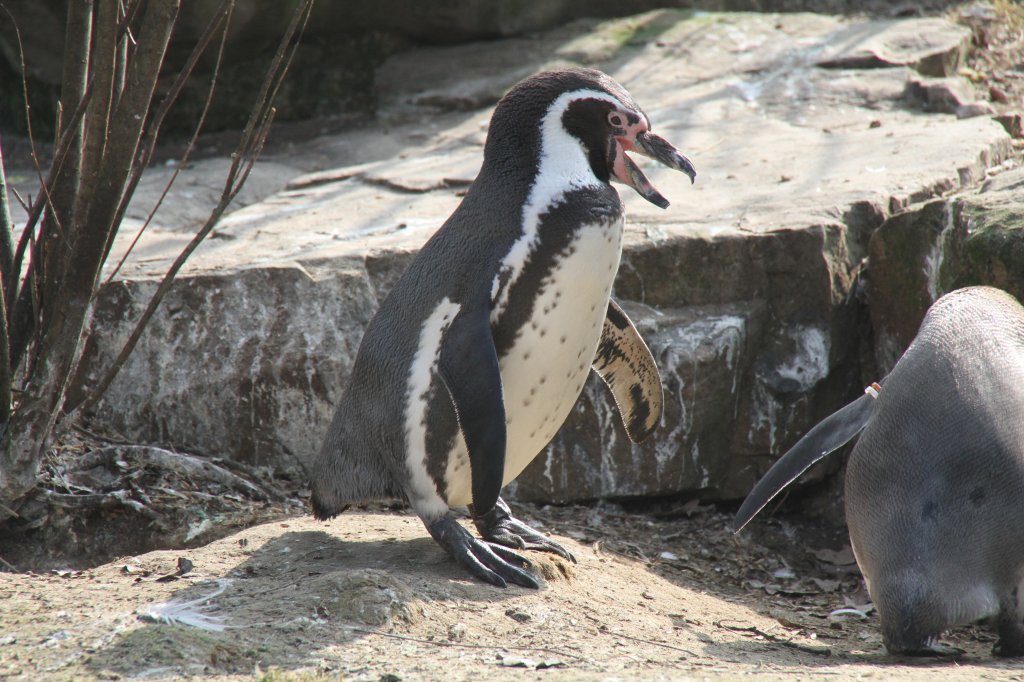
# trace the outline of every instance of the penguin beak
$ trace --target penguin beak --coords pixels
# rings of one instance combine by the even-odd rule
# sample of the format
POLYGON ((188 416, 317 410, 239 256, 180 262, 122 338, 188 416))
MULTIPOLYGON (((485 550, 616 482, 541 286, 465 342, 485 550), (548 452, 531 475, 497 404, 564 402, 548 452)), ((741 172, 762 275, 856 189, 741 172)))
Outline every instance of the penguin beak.
POLYGON ((668 167, 683 172, 689 176, 692 184, 695 180, 696 172, 691 161, 667 141, 647 130, 643 130, 631 136, 614 137, 609 154, 609 164, 612 176, 618 181, 631 187, 647 200, 663 209, 669 207, 669 201, 660 194, 626 153, 631 150, 655 160, 668 167))

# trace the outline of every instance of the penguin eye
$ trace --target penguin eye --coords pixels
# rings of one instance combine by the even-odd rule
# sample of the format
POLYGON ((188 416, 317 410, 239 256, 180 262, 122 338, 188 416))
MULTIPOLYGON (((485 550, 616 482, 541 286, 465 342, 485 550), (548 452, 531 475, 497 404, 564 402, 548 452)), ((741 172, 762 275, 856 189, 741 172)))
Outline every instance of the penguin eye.
POLYGON ((613 127, 620 128, 624 127, 624 121, 622 115, 615 111, 613 111, 608 113, 608 121, 613 127))

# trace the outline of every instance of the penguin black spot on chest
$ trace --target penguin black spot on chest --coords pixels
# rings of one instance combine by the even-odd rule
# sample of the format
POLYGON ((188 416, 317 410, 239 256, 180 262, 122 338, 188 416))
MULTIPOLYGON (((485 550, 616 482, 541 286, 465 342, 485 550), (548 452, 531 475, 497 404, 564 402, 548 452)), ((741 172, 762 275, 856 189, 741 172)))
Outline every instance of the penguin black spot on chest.
MULTIPOLYGON (((610 186, 583 188, 569 193, 540 217, 537 244, 530 254, 521 274, 509 288, 508 303, 492 326, 498 357, 504 358, 525 326, 539 332, 542 328, 540 320, 546 315, 554 315, 562 308, 564 285, 552 276, 557 274, 563 263, 578 253, 580 232, 584 230, 599 230, 601 225, 611 225, 622 219, 622 207, 618 195, 610 186), (547 309, 535 309, 535 301, 553 285, 553 299, 547 309)), ((607 272, 615 272, 622 233, 607 229, 602 238, 610 241, 608 249, 616 253, 616 257, 607 272)), ((586 302, 596 310, 600 302, 586 302)))

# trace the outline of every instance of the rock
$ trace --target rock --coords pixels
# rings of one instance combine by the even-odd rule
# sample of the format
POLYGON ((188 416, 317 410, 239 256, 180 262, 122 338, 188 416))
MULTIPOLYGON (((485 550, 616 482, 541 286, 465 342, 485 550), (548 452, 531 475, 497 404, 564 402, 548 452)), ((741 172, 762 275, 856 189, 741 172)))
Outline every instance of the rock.
MULTIPOLYGON (((190 170, 173 183, 152 219, 153 227, 173 232, 193 233, 206 222, 210 214, 210 208, 218 202, 224 184, 209 182, 210 178, 225 178, 231 163, 229 159, 212 158, 190 162, 190 170)), ((300 173, 299 169, 271 161, 265 161, 254 166, 252 172, 236 198, 235 209, 261 200, 285 188, 284 178, 300 173)), ((168 163, 163 166, 153 167, 144 174, 136 189, 135 199, 126 212, 127 219, 142 222, 148 218, 152 207, 160 197, 176 170, 176 164, 168 163)))
MULTIPOLYGON (((333 262, 251 268, 226 274, 184 277, 172 289, 96 415, 99 422, 131 434, 131 438, 171 443, 186 451, 227 455, 247 462, 296 470, 295 458, 316 450, 332 411, 332 395, 348 375, 360 337, 377 306, 377 296, 362 263, 333 262)), ((98 379, 98 368, 107 366, 118 352, 157 284, 154 279, 118 281, 106 287, 95 311, 99 326, 108 331, 85 349, 88 359, 82 385, 70 394, 73 401, 98 379)))
POLYGON ((578 404, 548 450, 513 483, 516 496, 526 500, 563 502, 625 495, 666 494, 688 487, 711 488, 728 478, 728 461, 701 453, 720 453, 730 450, 733 429, 744 419, 739 413, 741 397, 751 390, 747 383, 756 354, 753 343, 762 337, 766 311, 760 304, 657 310, 644 305, 625 303, 624 307, 644 336, 662 372, 665 392, 665 413, 661 427, 644 444, 632 444, 625 435, 617 408, 601 379, 592 375, 578 404))
POLYGON ((1018 139, 1024 137, 1024 115, 1018 112, 997 115, 994 119, 1003 126, 1011 137, 1018 139))
POLYGON ((934 201, 889 219, 874 234, 870 242, 869 296, 877 362, 884 373, 891 368, 915 335, 927 309, 937 298, 950 291, 970 285, 985 284, 1006 290, 1024 300, 1024 169, 1015 169, 996 176, 984 184, 979 192, 934 201))
MULTIPOLYGON (((889 216, 951 192, 976 186, 1012 152, 1004 127, 985 117, 963 119, 906 110, 905 83, 919 75, 909 67, 860 69, 816 67, 821 51, 855 29, 871 33, 876 25, 815 15, 699 14, 661 10, 623 19, 582 21, 533 38, 488 42, 489 61, 475 70, 470 91, 450 76, 478 47, 434 47, 394 59, 380 71, 380 100, 387 104, 374 125, 310 141, 269 159, 281 167, 315 172, 278 180, 287 188, 230 214, 192 258, 126 366, 91 416, 95 425, 140 441, 155 440, 192 450, 293 470, 316 454, 368 319, 421 244, 450 214, 479 167, 489 110, 463 111, 458 101, 484 102, 529 70, 567 61, 602 67, 626 85, 663 135, 689 154, 699 170, 695 186, 680 174, 647 165, 648 177, 674 205, 664 212, 621 189, 628 215, 624 252, 614 294, 636 319, 662 367, 667 399, 664 420, 648 444, 629 444, 606 390, 592 378, 579 405, 548 450, 518 479, 514 493, 527 500, 564 501, 631 495, 684 493, 726 498, 744 495, 754 479, 812 425, 862 391, 865 315, 855 291, 871 233, 889 216)), ((81 385, 89 386, 114 356, 185 234, 155 225, 97 304, 101 333, 87 351, 81 385)), ((926 40, 934 22, 910 22, 926 40)), ((220 178, 196 175, 195 185, 218 186, 220 178)))
POLYGON ((960 78, 912 78, 906 83, 905 95, 908 99, 919 105, 925 112, 940 113, 953 113, 966 102, 974 100, 974 89, 970 82, 960 78))
POLYGON ((971 102, 958 107, 955 112, 958 118, 969 118, 977 116, 991 116, 995 113, 995 109, 989 104, 985 102, 971 102))
POLYGON ((909 66, 925 76, 943 77, 955 74, 960 67, 970 46, 971 32, 968 28, 956 25, 940 18, 906 20, 881 20, 853 25, 836 34, 817 61, 818 65, 829 68, 878 68, 896 66, 909 66))

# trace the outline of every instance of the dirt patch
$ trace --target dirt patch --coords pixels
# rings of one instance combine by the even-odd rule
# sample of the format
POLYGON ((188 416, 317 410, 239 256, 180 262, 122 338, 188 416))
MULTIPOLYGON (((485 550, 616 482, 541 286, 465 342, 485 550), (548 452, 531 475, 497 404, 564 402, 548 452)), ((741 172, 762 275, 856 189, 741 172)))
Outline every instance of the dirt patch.
MULTIPOLYGON (((884 655, 878 624, 841 528, 821 527, 819 514, 756 521, 739 537, 730 533, 731 510, 669 502, 659 509, 628 510, 615 506, 516 509, 524 519, 550 532, 579 558, 578 565, 530 552, 546 583, 542 590, 499 589, 471 581, 427 536, 419 520, 405 512, 350 512, 327 524, 297 515, 256 526, 194 549, 150 552, 83 570, 0 574, 0 678, 7 679, 353 679, 514 679, 589 680, 685 677, 791 679, 798 676, 914 680, 927 678, 1024 680, 1023 665, 990 657, 994 634, 983 625, 956 629, 944 641, 966 651, 958 660, 915 660, 884 655)), ((87 515, 63 497, 41 499, 37 525, 0 537, 3 557, 15 565, 81 559, 86 545, 142 552, 154 543, 205 542, 210 536, 191 534, 207 519, 212 532, 273 517, 296 506, 279 502, 255 504, 231 477, 190 483, 191 471, 116 453, 107 479, 83 464, 74 476, 62 468, 49 489, 61 495, 87 487, 104 514, 87 515)), ((993 10, 960 8, 953 13, 976 32, 968 74, 1000 114, 1019 115, 1024 95, 1024 19, 1018 6, 999 0, 993 10)))
POLYGON ((740 537, 729 532, 730 515, 694 503, 656 514, 627 513, 616 507, 521 508, 523 518, 554 533, 580 560, 575 566, 549 555, 529 553, 547 583, 540 591, 495 588, 469 580, 407 512, 356 512, 324 524, 303 516, 254 527, 195 550, 153 552, 82 571, 0 575, 0 677, 16 679, 170 679, 193 676, 205 679, 525 679, 628 679, 698 675, 712 679, 755 675, 776 680, 806 674, 915 680, 940 673, 949 678, 1023 679, 1021 666, 991 657, 992 633, 980 627, 960 628, 946 640, 967 652, 957 661, 900 659, 884 655, 876 617, 867 606, 860 579, 839 533, 780 520, 759 521, 740 537))

